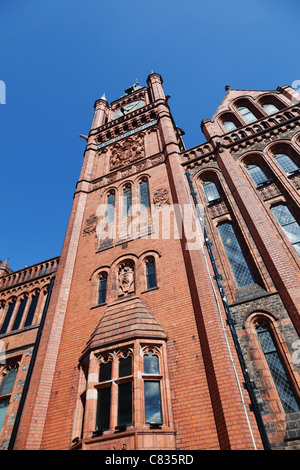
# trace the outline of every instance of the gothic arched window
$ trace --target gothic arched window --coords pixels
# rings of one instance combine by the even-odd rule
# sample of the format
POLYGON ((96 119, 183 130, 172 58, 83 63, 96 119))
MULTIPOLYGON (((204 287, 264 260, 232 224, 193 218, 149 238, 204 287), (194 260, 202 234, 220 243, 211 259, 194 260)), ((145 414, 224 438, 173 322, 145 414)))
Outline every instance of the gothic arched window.
POLYGON ((130 185, 126 185, 123 190, 123 216, 125 217, 130 215, 131 213, 131 203, 132 205, 131 197, 132 199, 131 191, 131 187, 130 185))
POLYGON ((257 119, 255 116, 247 107, 243 106, 239 106, 237 109, 246 122, 250 124, 251 123, 256 121, 257 119))
POLYGON ((215 183, 211 181, 207 181, 203 183, 203 186, 204 190, 208 203, 213 203, 211 202, 219 201, 221 198, 217 187, 215 183))
POLYGON ((286 154, 279 153, 275 155, 275 159, 285 173, 288 174, 297 170, 298 170, 298 166, 290 156, 286 154))
POLYGON ((253 164, 249 164, 248 166, 247 164, 247 169, 251 177, 256 185, 257 186, 261 185, 271 180, 269 180, 269 179, 264 172, 260 167, 260 166, 253 164))
POLYGON ((274 215, 284 231, 286 235, 300 257, 300 228, 299 224, 294 217, 287 206, 283 204, 279 204, 270 208, 274 215))
POLYGON ((142 179, 140 182, 139 186, 140 196, 140 200, 141 210, 150 208, 149 207, 149 192, 148 183, 147 179, 142 179))
POLYGON ((106 302, 107 284, 107 273, 102 273, 99 275, 99 279, 98 298, 98 305, 101 305, 105 303, 106 302))
POLYGON ((224 248, 232 270, 236 283, 239 288, 242 287, 247 286, 255 282, 238 240, 234 230, 232 224, 228 222, 226 222, 219 225, 218 229, 224 248))
POLYGON ((262 323, 258 323, 256 330, 257 335, 272 376, 285 413, 299 412, 300 410, 298 401, 291 386, 291 384, 287 374, 283 363, 277 348, 276 343, 269 327, 269 326, 262 323))
POLYGON ((107 194, 106 208, 105 223, 108 224, 112 222, 113 222, 114 218, 115 202, 115 193, 116 192, 112 191, 107 194))
POLYGON ((237 128, 234 122, 232 121, 226 120, 228 121, 224 121, 223 124, 224 127, 227 132, 233 131, 233 130, 237 129, 237 128))
POLYGON ((34 296, 31 299, 30 307, 29 308, 24 326, 26 327, 31 325, 33 320, 37 305, 39 297, 39 292, 36 292, 34 296))
POLYGON ((0 375, 0 433, 10 401, 10 396, 13 390, 14 385, 16 378, 18 370, 17 365, 13 367, 8 367, 4 369, 0 375))
POLYGON ((277 107, 275 105, 270 103, 267 103, 262 105, 263 109, 265 110, 268 115, 274 114, 275 113, 279 111, 277 107))
POLYGON ((156 287, 156 282, 155 263, 154 258, 151 257, 146 260, 146 278, 147 290, 152 289, 156 287))

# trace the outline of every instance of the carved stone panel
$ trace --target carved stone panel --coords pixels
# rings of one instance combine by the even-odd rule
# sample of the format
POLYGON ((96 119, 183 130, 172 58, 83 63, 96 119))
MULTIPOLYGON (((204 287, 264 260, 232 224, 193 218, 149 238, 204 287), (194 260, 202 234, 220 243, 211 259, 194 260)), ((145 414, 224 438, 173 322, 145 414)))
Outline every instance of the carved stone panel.
POLYGON ((144 158, 144 139, 143 135, 139 135, 128 138, 116 143, 111 150, 110 163, 110 172, 123 166, 126 166, 137 160, 144 158))
POLYGON ((118 277, 119 287, 119 291, 118 295, 123 296, 134 292, 135 287, 134 272, 134 265, 129 262, 124 262, 126 263, 122 263, 119 267, 118 277))

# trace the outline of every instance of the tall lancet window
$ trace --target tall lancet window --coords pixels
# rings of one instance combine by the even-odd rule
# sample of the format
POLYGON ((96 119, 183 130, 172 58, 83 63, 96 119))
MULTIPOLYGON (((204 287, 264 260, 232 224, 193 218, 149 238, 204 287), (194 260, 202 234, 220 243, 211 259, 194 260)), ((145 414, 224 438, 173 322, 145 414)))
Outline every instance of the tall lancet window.
POLYGON ((132 197, 131 192, 131 187, 132 186, 128 185, 124 188, 123 193, 123 216, 125 217, 130 215, 131 213, 131 208, 132 200, 131 202, 132 197))
POLYGON ((112 223, 114 219, 115 201, 115 195, 114 191, 112 191, 108 194, 107 199, 106 211, 105 222, 107 224, 112 223))

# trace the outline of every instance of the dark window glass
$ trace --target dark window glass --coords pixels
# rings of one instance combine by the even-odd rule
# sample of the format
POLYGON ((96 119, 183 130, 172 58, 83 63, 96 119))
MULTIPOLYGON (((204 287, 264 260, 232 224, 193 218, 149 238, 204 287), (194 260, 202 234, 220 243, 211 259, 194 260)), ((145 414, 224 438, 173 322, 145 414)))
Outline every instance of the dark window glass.
POLYGON ((114 191, 108 195, 107 200, 106 214, 105 223, 107 224, 113 221, 114 219, 115 198, 115 196, 114 191))
POLYGON ((105 430, 109 429, 110 425, 110 418, 111 396, 111 387, 105 387, 107 388, 100 389, 98 390, 97 413, 97 428, 100 429, 105 430))
POLYGON ((240 288, 254 283, 254 281, 246 260, 244 256, 233 228, 231 224, 226 222, 227 223, 220 224, 218 228, 224 247, 227 256, 237 285, 240 288))
POLYGON ((128 187, 124 188, 123 195, 123 216, 129 216, 131 211, 130 212, 131 206, 131 189, 128 185, 128 187))
POLYGON ((207 182, 203 184, 203 185, 207 200, 209 203, 219 199, 221 198, 218 190, 214 182, 207 182))
POLYGON ((271 104, 265 104, 264 103, 263 108, 267 113, 269 115, 273 114, 274 113, 278 112, 278 108, 275 105, 271 104))
POLYGON ((284 154, 278 154, 274 156, 277 162, 283 170, 287 174, 296 170, 298 170, 298 166, 296 164, 288 155, 284 154))
POLYGON ((151 289, 156 287, 156 283, 155 268, 154 260, 148 260, 146 264, 146 273, 147 285, 147 289, 151 289))
POLYGON ((147 208, 149 208, 149 199, 148 186, 148 182, 146 181, 142 181, 140 184, 140 203, 142 207, 142 209, 147 208))
POLYGON ((104 276, 99 279, 99 287, 98 304, 100 305, 105 303, 106 301, 107 282, 107 278, 108 277, 104 276))
POLYGON ((299 223, 295 219, 286 205, 281 204, 271 208, 272 211, 285 233, 286 235, 300 257, 300 228, 299 223))
POLYGON ((1 328, 0 333, 1 334, 2 334, 6 333, 11 317, 16 303, 14 302, 10 304, 6 314, 5 319, 1 328))
POLYGON ((18 370, 17 368, 7 369, 5 375, 3 375, 0 385, 0 396, 9 394, 12 392, 16 377, 18 370))
POLYGON ((118 389, 118 426, 126 425, 129 426, 132 424, 132 382, 127 382, 122 384, 119 384, 118 389))
POLYGON ((120 358, 119 363, 119 375, 120 379, 122 377, 128 376, 132 374, 132 358, 131 356, 127 356, 129 357, 120 358))
POLYGON ((145 354, 143 358, 144 362, 144 373, 149 374, 159 374, 159 365, 158 356, 152 354, 154 353, 150 350, 147 355, 145 354))
POLYGON ((255 165, 248 165, 247 168, 248 171, 253 180, 256 185, 257 186, 269 180, 269 179, 264 172, 259 166, 255 165))
POLYGON ((289 380, 278 352, 273 340, 269 327, 259 323, 257 330, 257 334, 260 342, 273 378, 276 387, 284 409, 285 413, 291 413, 300 411, 299 405, 290 384, 289 380))
POLYGON ((26 298, 22 300, 21 300, 17 314, 15 318, 15 320, 12 327, 12 331, 18 329, 22 318, 27 301, 27 298, 26 298))
POLYGON ((106 381, 111 380, 112 362, 110 361, 106 362, 104 362, 100 364, 99 378, 99 382, 103 382, 106 381))
POLYGON ((4 400, 0 401, 0 433, 1 431, 5 417, 7 409, 9 405, 9 399, 4 400))
POLYGON ((146 423, 162 424, 161 400, 160 387, 160 383, 152 381, 145 381, 144 384, 145 408, 145 419, 146 423))
POLYGON ((39 296, 39 293, 32 298, 29 310, 27 316, 24 326, 30 326, 32 323, 38 300, 39 296))

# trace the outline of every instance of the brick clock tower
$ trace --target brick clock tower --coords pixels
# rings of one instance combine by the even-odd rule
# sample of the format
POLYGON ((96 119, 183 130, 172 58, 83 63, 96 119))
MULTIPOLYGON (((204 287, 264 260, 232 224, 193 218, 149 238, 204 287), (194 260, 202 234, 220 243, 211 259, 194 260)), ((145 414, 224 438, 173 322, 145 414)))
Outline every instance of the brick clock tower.
MULTIPOLYGON (((104 96, 96 101, 93 122, 87 140, 82 169, 76 188, 72 210, 32 373, 14 441, 14 449, 160 450, 209 449, 249 450, 270 448, 272 422, 286 423, 273 432, 273 442, 284 442, 289 422, 283 417, 291 410, 297 428, 299 385, 298 372, 290 359, 292 341, 297 340, 299 329, 299 284, 296 290, 298 259, 294 247, 287 253, 278 237, 281 227, 270 228, 275 219, 268 219, 265 229, 262 222, 266 216, 264 201, 288 192, 296 199, 295 172, 285 187, 283 171, 276 169, 280 183, 266 181, 257 191, 250 178, 255 174, 258 178, 257 162, 262 160, 262 143, 271 138, 270 128, 274 125, 279 137, 283 119, 287 131, 287 119, 296 126, 298 117, 288 87, 276 92, 278 102, 261 102, 282 109, 290 109, 289 114, 264 127, 268 114, 260 111, 256 130, 242 119, 247 119, 244 101, 239 124, 237 114, 230 116, 226 105, 237 97, 230 88, 218 112, 225 118, 217 128, 218 120, 204 120, 202 126, 208 142, 187 151, 182 140, 183 133, 174 123, 162 85, 161 75, 151 73, 144 88, 135 83, 118 99, 109 104, 104 96), (283 409, 269 369, 259 395, 253 385, 262 361, 266 369, 268 360, 258 349, 258 337, 267 342, 268 327, 282 339, 281 329, 286 335, 279 349, 289 367, 291 382, 290 410, 283 409), (237 163, 246 147, 250 174, 243 174, 237 163), (270 382, 269 412, 263 418, 261 396, 267 396, 270 382), (250 158, 250 151, 256 142, 256 162, 250 158), (232 135, 240 125, 243 135, 232 135), (241 227, 233 233, 233 225, 241 227)), ((263 92, 249 97, 252 104, 263 92)))

